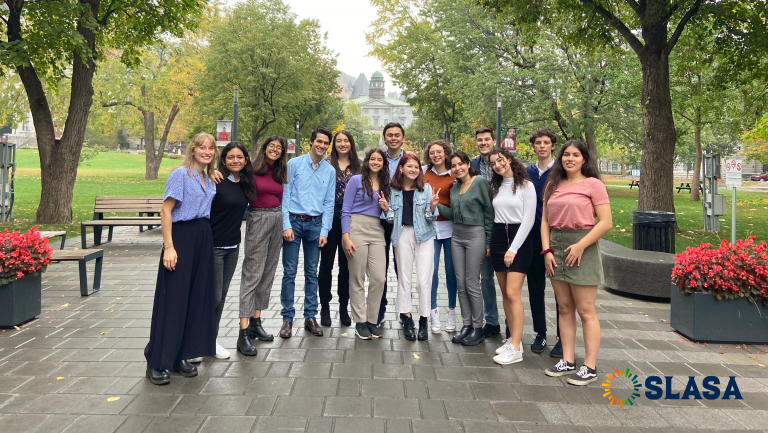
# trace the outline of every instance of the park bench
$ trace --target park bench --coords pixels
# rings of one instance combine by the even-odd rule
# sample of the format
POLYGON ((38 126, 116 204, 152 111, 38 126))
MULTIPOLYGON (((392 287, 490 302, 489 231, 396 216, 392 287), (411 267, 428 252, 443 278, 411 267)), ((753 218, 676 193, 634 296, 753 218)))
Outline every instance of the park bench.
POLYGON ((54 250, 51 259, 58 262, 63 261, 77 261, 79 269, 80 290, 81 296, 88 296, 100 290, 101 277, 103 260, 103 250, 99 249, 93 250, 54 250), (88 286, 86 264, 90 261, 96 259, 95 268, 92 290, 89 293, 88 286))
POLYGON ((87 248, 86 235, 86 227, 93 227, 94 233, 94 246, 102 245, 101 235, 103 227, 109 227, 107 243, 112 241, 113 228, 117 226, 138 226, 141 233, 145 225, 150 229, 161 224, 159 215, 163 200, 163 196, 97 196, 95 200, 93 221, 81 222, 81 238, 82 248, 87 248), (121 216, 104 218, 104 213, 138 213, 138 217, 127 217, 121 216))
POLYGON ((631 189, 636 186, 637 186, 639 190, 639 187, 640 185, 638 180, 631 180, 630 185, 629 183, 629 188, 631 189))
POLYGON ((599 242, 604 276, 604 286, 617 292, 648 298, 669 299, 672 269, 675 263, 675 254, 641 250, 634 250, 601 238, 599 242))
POLYGON ((45 238, 49 239, 49 240, 57 237, 61 237, 62 239, 60 245, 60 249, 63 250, 65 245, 67 233, 66 231, 39 231, 38 233, 45 238))
MULTIPOLYGON (((677 189, 677 193, 679 193, 683 190, 687 190, 689 193, 691 190, 691 188, 690 183, 681 182, 680 185, 681 186, 674 187, 677 189)), ((702 188, 700 184, 699 186, 699 190, 702 191, 702 188)))

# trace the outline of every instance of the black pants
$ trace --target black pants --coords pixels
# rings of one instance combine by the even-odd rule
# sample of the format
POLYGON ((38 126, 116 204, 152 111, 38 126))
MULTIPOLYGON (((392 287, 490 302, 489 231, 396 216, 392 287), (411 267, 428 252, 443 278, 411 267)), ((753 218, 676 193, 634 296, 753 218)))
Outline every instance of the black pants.
POLYGON ((214 248, 214 254, 215 302, 216 306, 214 314, 214 319, 216 334, 218 337, 220 321, 222 317, 228 292, 232 278, 236 269, 239 255, 239 245, 235 248, 228 249, 214 248))
MULTIPOLYGON (((544 261, 544 257, 540 255, 542 248, 541 236, 536 236, 538 233, 535 228, 529 238, 533 246, 533 257, 527 277, 529 294, 529 298, 534 330, 537 334, 547 334, 547 324, 545 310, 545 303, 546 271, 544 261)), ((559 314, 556 307, 557 321, 557 336, 560 337, 559 322, 559 314)))
MULTIPOLYGON (((385 242, 385 252, 386 256, 385 263, 385 269, 388 270, 389 262, 389 256, 391 244, 391 237, 393 229, 393 224, 381 219, 381 224, 384 230, 385 242)), ((385 279, 382 297, 380 305, 378 320, 377 324, 382 322, 388 302, 387 297, 387 273, 385 270, 385 279)), ((395 274, 397 278, 397 265, 394 253, 392 254, 393 259, 395 274)))
POLYGON ((318 282, 319 296, 321 305, 327 305, 332 299, 331 287, 332 285, 332 274, 335 258, 338 255, 339 268, 337 293, 339 301, 341 307, 347 307, 349 300, 349 281, 348 260, 343 250, 342 241, 341 216, 341 207, 335 207, 332 227, 328 234, 327 243, 320 251, 321 256, 318 274, 318 282))
POLYGON ((161 253, 151 321, 150 338, 144 352, 149 366, 159 370, 171 370, 175 361, 215 355, 216 333, 214 323, 215 297, 213 236, 209 220, 205 217, 192 220, 172 223, 172 240, 178 255, 175 270, 169 271, 163 265, 163 253, 161 253))

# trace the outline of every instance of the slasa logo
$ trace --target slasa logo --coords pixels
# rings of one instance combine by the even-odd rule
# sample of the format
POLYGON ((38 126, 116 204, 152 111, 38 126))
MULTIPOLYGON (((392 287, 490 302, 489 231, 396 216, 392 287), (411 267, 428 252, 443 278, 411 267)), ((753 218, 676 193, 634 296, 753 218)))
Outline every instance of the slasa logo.
POLYGON ((726 400, 733 396, 735 400, 741 400, 742 398, 734 376, 730 376, 721 398, 721 391, 718 386, 721 382, 719 378, 714 376, 708 376, 704 377, 701 387, 704 392, 700 391, 694 376, 689 376, 686 387, 682 394, 672 391, 673 376, 664 376, 664 378, 657 376, 649 376, 645 381, 645 396, 650 400, 657 400, 663 398, 667 400, 693 399, 698 400, 704 399, 709 400, 715 400, 719 398, 726 400), (664 390, 660 385, 664 384, 664 390))

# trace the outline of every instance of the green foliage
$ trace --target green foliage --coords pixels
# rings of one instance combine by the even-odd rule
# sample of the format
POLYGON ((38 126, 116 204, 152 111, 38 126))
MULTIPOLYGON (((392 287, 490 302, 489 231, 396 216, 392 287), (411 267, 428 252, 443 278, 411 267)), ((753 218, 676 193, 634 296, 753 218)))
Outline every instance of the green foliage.
POLYGON ((90 161, 94 159, 99 153, 98 145, 92 145, 87 142, 84 142, 80 155, 79 160, 79 165, 90 165, 90 161))

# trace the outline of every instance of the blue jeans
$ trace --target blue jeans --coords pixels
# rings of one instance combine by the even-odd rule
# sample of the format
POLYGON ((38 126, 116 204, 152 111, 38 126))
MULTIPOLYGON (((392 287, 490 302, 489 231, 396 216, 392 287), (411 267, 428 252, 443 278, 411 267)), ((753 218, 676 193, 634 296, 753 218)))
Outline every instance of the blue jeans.
POLYGON ((455 308, 456 304, 457 290, 457 285, 455 273, 453 265, 451 249, 451 237, 444 239, 435 239, 434 244, 435 253, 434 258, 434 269, 431 294, 431 309, 437 309, 437 290, 439 283, 439 278, 438 271, 440 259, 440 249, 443 248, 444 252, 445 274, 446 283, 448 294, 449 308, 455 308))
POLYGON ((494 326, 499 325, 499 316, 496 298, 495 275, 491 257, 485 257, 481 269, 481 286, 484 304, 484 316, 486 324, 494 326))
POLYGON ((294 299, 295 287, 300 247, 303 241, 305 286, 304 313, 305 320, 309 320, 317 316, 318 298, 318 285, 317 270, 320 252, 319 239, 322 223, 322 217, 318 216, 311 219, 301 219, 290 215, 290 221, 294 234, 294 241, 290 242, 283 240, 283 254, 282 258, 284 273, 282 280, 281 299, 283 321, 293 322, 295 316, 294 299))

